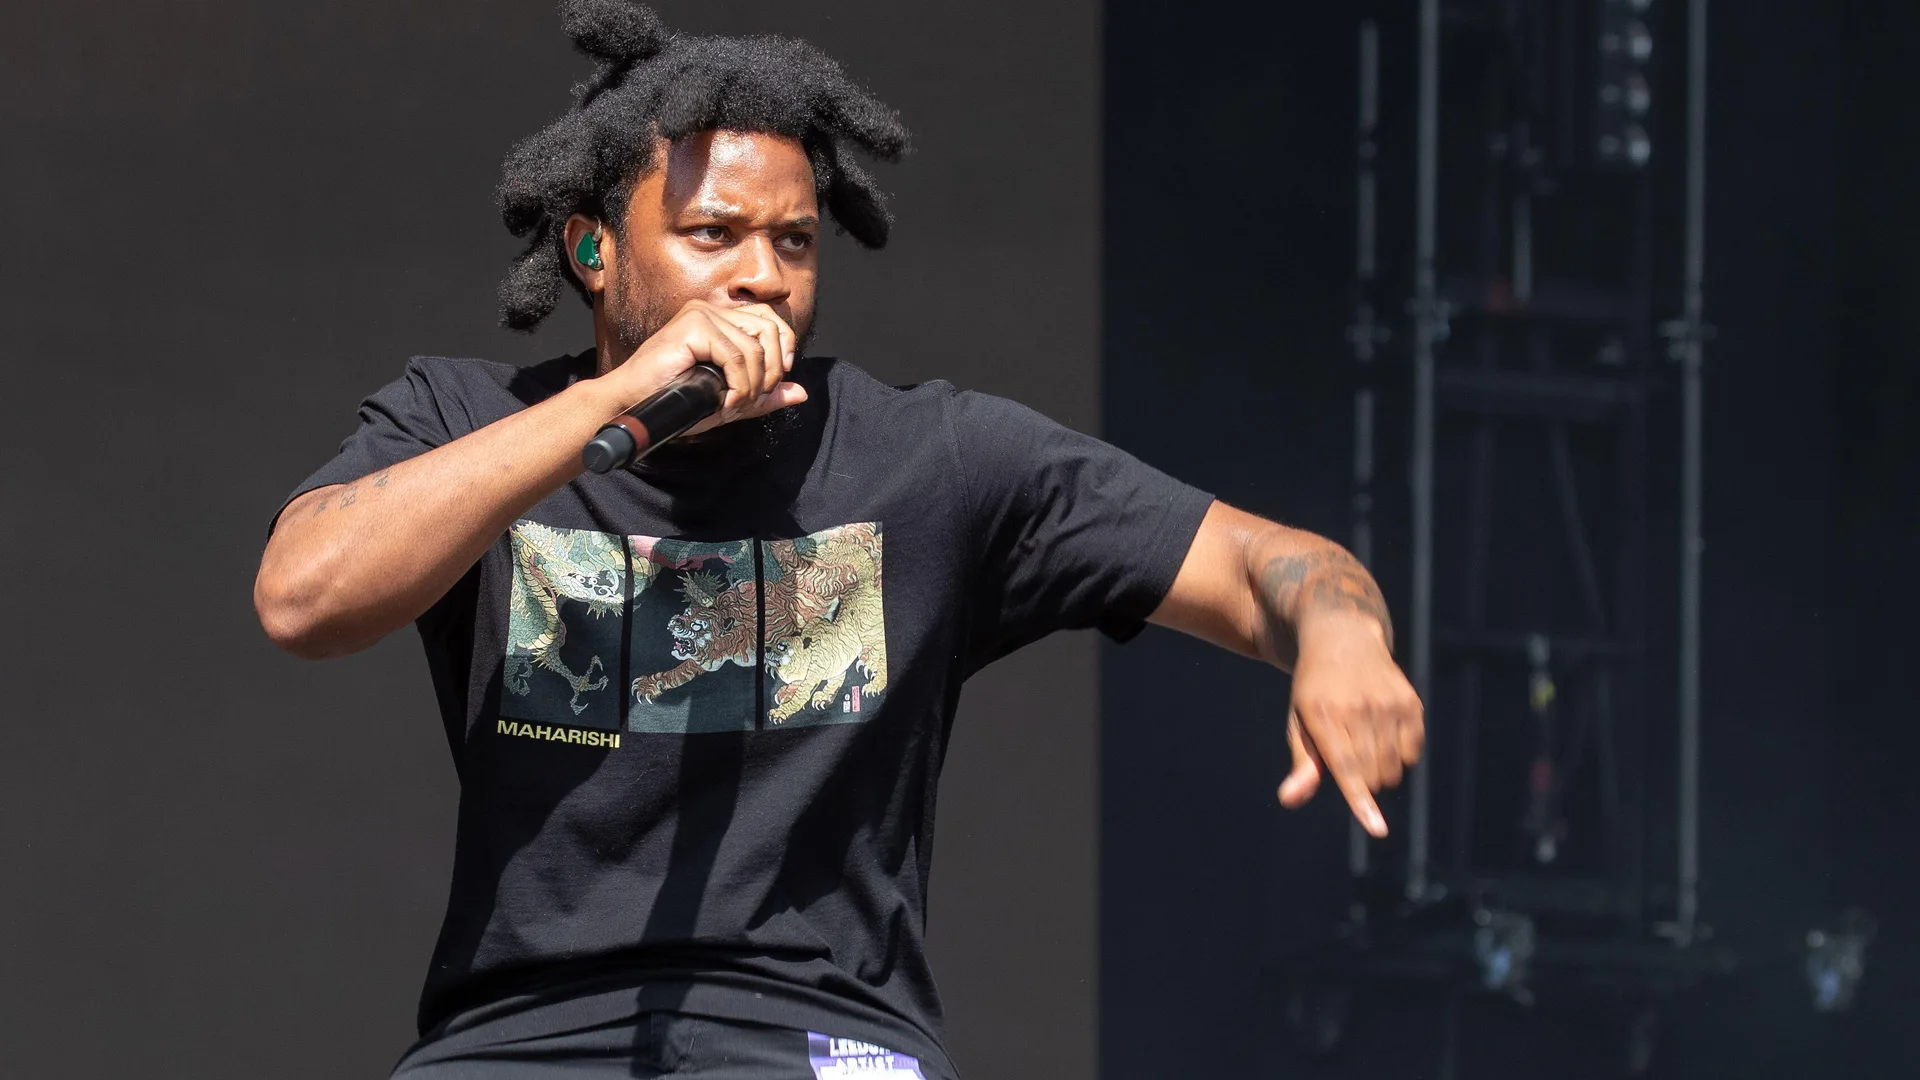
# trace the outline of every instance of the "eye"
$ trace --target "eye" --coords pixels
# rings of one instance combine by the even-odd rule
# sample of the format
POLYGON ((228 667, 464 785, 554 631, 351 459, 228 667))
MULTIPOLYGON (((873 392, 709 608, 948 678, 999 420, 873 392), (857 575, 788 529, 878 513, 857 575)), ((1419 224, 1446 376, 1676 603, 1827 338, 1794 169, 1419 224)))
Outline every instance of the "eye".
POLYGON ((727 229, 723 226, 717 225, 695 227, 691 232, 692 236, 699 240, 712 243, 721 243, 726 241, 729 237, 727 229))
POLYGON ((792 233, 781 237, 778 242, 783 249, 793 253, 803 251, 813 246, 815 241, 814 237, 805 233, 792 233))

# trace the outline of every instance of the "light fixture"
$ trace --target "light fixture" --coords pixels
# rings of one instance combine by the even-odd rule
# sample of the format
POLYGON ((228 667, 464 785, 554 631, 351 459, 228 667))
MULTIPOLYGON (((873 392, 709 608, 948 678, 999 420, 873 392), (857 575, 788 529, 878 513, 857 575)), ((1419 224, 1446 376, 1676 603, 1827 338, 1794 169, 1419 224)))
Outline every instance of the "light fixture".
POLYGON ((1807 934, 1805 972, 1816 1012, 1831 1013, 1843 1011, 1850 1007, 1864 974, 1866 949, 1878 932, 1876 921, 1861 911, 1851 910, 1842 917, 1840 928, 1833 930, 1814 929, 1807 934))
POLYGON ((1489 990, 1504 993, 1525 1004, 1531 1004, 1532 998, 1527 982, 1535 947, 1535 929, 1531 918, 1521 914, 1480 909, 1474 915, 1476 926, 1473 945, 1474 956, 1480 971, 1482 985, 1489 990))
POLYGON ((1598 164, 1606 167, 1639 169, 1651 160, 1652 146, 1644 129, 1638 124, 1648 116, 1653 102, 1651 82, 1645 69, 1655 53, 1655 40, 1648 22, 1638 17, 1649 9, 1650 0, 1603 0, 1596 32, 1597 65, 1594 72, 1596 93, 1591 146, 1598 164))
POLYGON ((1653 37, 1644 22, 1636 20, 1627 24, 1624 34, 1627 54, 1634 63, 1644 64, 1651 58, 1653 47, 1653 37))
POLYGON ((1624 82, 1624 104, 1628 112, 1635 117, 1644 116, 1651 106, 1651 89, 1644 75, 1637 70, 1628 72, 1624 82))

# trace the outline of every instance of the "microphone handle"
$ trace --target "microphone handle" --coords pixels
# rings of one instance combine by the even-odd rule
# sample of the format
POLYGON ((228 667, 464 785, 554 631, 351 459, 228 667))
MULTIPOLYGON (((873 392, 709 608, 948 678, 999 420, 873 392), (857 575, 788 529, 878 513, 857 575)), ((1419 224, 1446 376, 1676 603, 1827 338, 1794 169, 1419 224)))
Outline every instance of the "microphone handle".
POLYGON ((604 474, 640 459, 657 446, 681 434, 719 410, 726 388, 724 376, 716 366, 701 362, 668 383, 659 390, 601 428, 583 450, 583 463, 592 472, 604 474))

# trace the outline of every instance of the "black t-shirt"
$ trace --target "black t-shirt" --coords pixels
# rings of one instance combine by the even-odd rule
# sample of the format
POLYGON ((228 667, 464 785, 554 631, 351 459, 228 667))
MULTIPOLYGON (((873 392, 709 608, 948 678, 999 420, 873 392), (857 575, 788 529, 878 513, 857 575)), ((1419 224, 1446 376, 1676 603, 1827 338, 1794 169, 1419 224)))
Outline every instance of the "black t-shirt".
MULTIPOLYGON (((665 446, 639 468, 575 479, 533 507, 418 624, 461 787, 451 898, 419 1006, 423 1040, 436 1040, 505 1014, 537 1027, 544 1008, 574 1024, 663 1009, 822 1031, 910 1052, 949 1076, 938 997, 922 951, 937 782, 963 680, 989 662, 1056 629, 1091 627, 1130 637, 1168 591, 1212 498, 1116 450, 1009 401, 934 382, 894 389, 843 361, 804 359, 792 373, 811 399, 792 410, 665 446)), ((362 478, 532 405, 591 373, 591 353, 524 368, 474 360, 419 358, 360 407, 360 427, 296 493, 362 478)))

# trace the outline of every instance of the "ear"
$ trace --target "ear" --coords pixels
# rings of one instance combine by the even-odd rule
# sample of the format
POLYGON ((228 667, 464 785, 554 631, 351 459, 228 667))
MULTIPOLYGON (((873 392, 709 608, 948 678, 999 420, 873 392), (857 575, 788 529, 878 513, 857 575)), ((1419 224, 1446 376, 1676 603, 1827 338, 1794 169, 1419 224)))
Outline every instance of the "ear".
POLYGON ((612 239, 600 223, 592 218, 577 213, 570 216, 565 225, 563 239, 567 262, 572 272, 582 283, 588 292, 596 294, 602 292, 613 261, 612 239), (592 239, 584 248, 588 251, 598 251, 601 266, 596 270, 589 262, 582 262, 583 240, 592 239))

